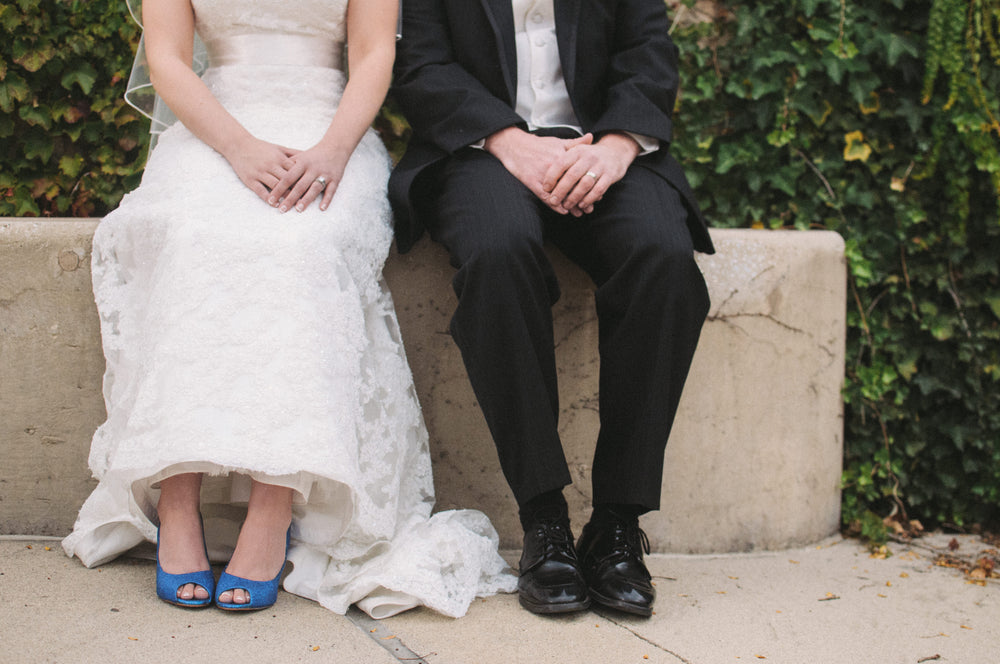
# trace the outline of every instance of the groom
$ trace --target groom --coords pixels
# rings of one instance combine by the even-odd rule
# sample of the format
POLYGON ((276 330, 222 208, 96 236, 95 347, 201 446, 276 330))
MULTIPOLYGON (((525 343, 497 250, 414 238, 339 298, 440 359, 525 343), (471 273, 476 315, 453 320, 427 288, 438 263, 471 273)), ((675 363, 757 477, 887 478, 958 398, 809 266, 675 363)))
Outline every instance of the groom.
POLYGON ((714 251, 705 224, 679 164, 670 156, 671 116, 677 90, 677 52, 669 37, 664 0, 403 0, 403 36, 398 45, 394 92, 414 131, 409 148, 390 180, 398 249, 405 253, 425 230, 448 249, 457 272, 452 282, 459 302, 450 326, 496 445, 502 469, 518 503, 525 538, 518 585, 520 603, 529 611, 546 614, 583 610, 594 602, 638 615, 650 616, 655 593, 642 557, 649 547, 637 516, 659 507, 664 449, 709 302, 707 290, 692 253, 714 251), (557 430, 558 404, 551 309, 560 289, 542 245, 548 240, 589 273, 596 286, 600 361, 600 427, 593 466, 593 514, 574 547, 563 490, 571 481, 557 430))

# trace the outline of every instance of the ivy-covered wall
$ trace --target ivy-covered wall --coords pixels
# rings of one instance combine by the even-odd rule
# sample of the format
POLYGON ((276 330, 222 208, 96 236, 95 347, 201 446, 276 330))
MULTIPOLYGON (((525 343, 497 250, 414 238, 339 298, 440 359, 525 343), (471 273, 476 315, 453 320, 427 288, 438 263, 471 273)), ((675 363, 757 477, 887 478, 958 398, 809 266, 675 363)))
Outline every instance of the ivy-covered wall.
POLYGON ((875 514, 963 526, 1000 521, 1000 142, 999 124, 1000 54, 997 43, 1000 3, 995 0, 760 0, 756 2, 676 2, 675 38, 684 52, 683 91, 677 112, 678 135, 673 150, 684 162, 715 225, 836 230, 846 239, 850 273, 845 427, 844 522, 875 514))
POLYGON ((148 139, 148 123, 122 100, 131 65, 133 51, 139 32, 127 11, 124 0, 18 0, 0 3, 0 126, 0 216, 26 215, 67 216, 103 215, 117 204, 124 192, 138 185, 148 139))
MULTIPOLYGON (((1000 0, 668 0, 684 64, 673 151, 684 163, 710 218, 717 226, 834 229, 846 238, 850 270, 845 429, 844 523, 886 514, 960 526, 1000 524, 1000 127, 998 123, 1000 0)), ((121 100, 137 34, 122 0, 18 0, 0 4, 0 174, 0 215, 102 215, 139 181, 148 124, 121 100)), ((376 123, 396 155, 406 134, 406 124, 388 107, 376 123)))

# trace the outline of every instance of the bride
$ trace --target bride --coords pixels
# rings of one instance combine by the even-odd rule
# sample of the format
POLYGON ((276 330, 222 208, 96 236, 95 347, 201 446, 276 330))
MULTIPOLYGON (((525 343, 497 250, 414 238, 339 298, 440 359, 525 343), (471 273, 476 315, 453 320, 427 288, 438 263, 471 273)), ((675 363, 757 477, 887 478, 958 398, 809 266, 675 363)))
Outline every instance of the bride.
POLYGON ((293 563, 283 587, 342 614, 354 603, 374 617, 384 617, 421 604, 451 616, 463 615, 474 597, 514 589, 515 580, 497 553, 497 535, 483 513, 465 510, 430 514, 434 499, 427 439, 391 300, 380 275, 393 235, 385 189, 390 163, 378 138, 369 128, 390 84, 398 3, 392 0, 147 0, 141 6, 149 74, 157 93, 179 120, 160 133, 140 184, 96 229, 93 248, 93 280, 107 364, 104 388, 108 419, 93 436, 89 465, 100 482, 83 507, 63 549, 89 566, 99 565, 145 541, 157 541, 157 596, 174 605, 242 610, 272 606, 286 561, 293 563), (192 69, 196 43, 204 43, 209 65, 201 77, 192 69), (217 583, 209 562, 229 560, 217 583))

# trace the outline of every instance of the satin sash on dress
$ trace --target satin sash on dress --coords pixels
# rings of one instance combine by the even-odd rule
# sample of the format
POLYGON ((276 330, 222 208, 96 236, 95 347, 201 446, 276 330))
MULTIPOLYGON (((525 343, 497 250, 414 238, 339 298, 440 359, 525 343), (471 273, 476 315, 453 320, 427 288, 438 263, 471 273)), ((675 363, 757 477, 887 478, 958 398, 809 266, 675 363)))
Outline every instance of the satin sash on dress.
POLYGON ((311 66, 337 69, 341 69, 342 54, 337 43, 328 37, 320 37, 274 33, 250 33, 205 41, 210 67, 241 65, 311 66))

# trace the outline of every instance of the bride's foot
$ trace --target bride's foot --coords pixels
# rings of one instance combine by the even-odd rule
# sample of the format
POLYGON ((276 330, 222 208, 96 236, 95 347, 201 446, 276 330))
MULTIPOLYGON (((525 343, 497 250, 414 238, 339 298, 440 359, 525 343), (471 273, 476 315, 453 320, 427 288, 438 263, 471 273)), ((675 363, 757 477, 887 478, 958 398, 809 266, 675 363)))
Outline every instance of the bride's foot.
MULTIPOLYGON (((168 575, 188 575, 208 571, 210 576, 210 565, 205 549, 202 521, 198 507, 198 495, 200 488, 200 476, 179 475, 166 479, 161 484, 161 496, 157 509, 160 524, 158 533, 157 560, 160 570, 168 575)), ((213 589, 196 583, 184 583, 175 588, 176 599, 189 606, 206 605, 211 598, 213 589)), ((162 599, 172 601, 164 589, 162 599)))
MULTIPOLYGON (((184 520, 170 518, 166 522, 162 516, 159 534, 158 561, 162 570, 170 575, 187 574, 210 569, 210 564, 205 554, 202 529, 200 519, 196 516, 184 520)), ((176 598, 184 600, 206 600, 210 598, 210 591, 198 584, 188 583, 176 588, 176 598)))
MULTIPOLYGON (((248 515, 242 527, 233 555, 225 570, 227 575, 250 581, 266 583, 274 580, 281 572, 285 563, 287 536, 291 520, 291 489, 262 484, 255 482, 248 507, 248 515)), ((219 593, 216 599, 217 603, 233 605, 250 605, 252 598, 247 588, 236 587, 219 593)))

